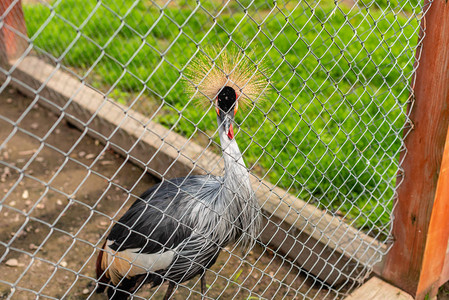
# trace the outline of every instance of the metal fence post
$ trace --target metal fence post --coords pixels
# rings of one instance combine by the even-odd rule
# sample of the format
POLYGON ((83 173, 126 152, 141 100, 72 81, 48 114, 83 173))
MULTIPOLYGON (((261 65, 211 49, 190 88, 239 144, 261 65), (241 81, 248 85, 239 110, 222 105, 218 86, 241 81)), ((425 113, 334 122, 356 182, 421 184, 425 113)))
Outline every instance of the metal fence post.
POLYGON ((404 138, 407 152, 402 165, 404 170, 402 183, 398 186, 396 205, 394 212, 393 234, 395 242, 385 259, 382 274, 384 278, 413 295, 418 299, 436 295, 439 285, 445 257, 449 233, 448 219, 449 213, 449 198, 448 189, 443 186, 447 181, 448 149, 443 152, 448 131, 449 114, 449 4, 444 0, 436 0, 431 3, 427 0, 424 6, 431 5, 421 22, 421 42, 422 51, 417 51, 416 60, 419 65, 415 76, 413 109, 410 114, 413 130, 404 138))
POLYGON ((0 65, 7 65, 8 60, 19 57, 23 53, 27 46, 27 42, 24 38, 17 34, 19 32, 25 36, 26 36, 26 27, 21 2, 20 0, 0 0, 0 65))

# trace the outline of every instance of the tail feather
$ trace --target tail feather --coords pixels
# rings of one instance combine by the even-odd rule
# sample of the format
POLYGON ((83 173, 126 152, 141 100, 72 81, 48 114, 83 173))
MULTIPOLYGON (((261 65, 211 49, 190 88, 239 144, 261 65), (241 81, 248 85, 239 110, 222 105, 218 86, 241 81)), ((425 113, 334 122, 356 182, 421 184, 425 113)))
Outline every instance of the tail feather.
POLYGON ((126 299, 142 286, 145 282, 150 282, 153 286, 161 284, 163 280, 159 274, 154 274, 150 275, 143 267, 129 263, 132 261, 162 268, 160 264, 168 264, 172 262, 173 251, 169 251, 161 253, 151 254, 135 254, 132 250, 117 252, 111 255, 109 251, 111 251, 106 241, 102 246, 97 257, 96 264, 96 274, 98 285, 97 283, 96 293, 103 293, 107 289, 108 299, 119 300, 126 299))
POLYGON ((110 282, 111 281, 107 274, 108 272, 104 269, 103 268, 104 264, 103 259, 107 259, 105 256, 109 255, 104 251, 106 245, 105 241, 98 255, 96 263, 96 275, 98 282, 98 286, 96 290, 97 293, 103 293, 110 282))

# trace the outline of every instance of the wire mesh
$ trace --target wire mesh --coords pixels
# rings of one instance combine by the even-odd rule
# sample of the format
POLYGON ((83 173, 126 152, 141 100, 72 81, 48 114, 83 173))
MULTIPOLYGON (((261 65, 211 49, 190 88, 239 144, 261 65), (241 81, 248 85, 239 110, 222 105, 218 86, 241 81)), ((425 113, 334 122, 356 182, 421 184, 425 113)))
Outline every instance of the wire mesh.
MULTIPOLYGON (((0 67, 4 80, 0 88, 2 105, 0 154, 2 233, 2 274, 9 274, 0 280, 1 294, 7 298, 26 298, 39 297, 57 299, 69 297, 96 298, 95 258, 111 228, 143 191, 158 182, 166 182, 176 175, 191 176, 197 173, 223 175, 223 161, 213 105, 200 110, 186 90, 186 71, 194 58, 207 52, 208 46, 216 47, 218 57, 236 48, 253 63, 255 72, 261 72, 272 91, 236 115, 235 136, 251 175, 253 188, 259 198, 266 220, 256 245, 247 252, 232 244, 224 247, 217 263, 208 271, 205 298, 331 299, 344 297, 350 290, 363 282, 390 247, 391 214, 400 164, 404 126, 408 122, 407 111, 418 41, 419 24, 427 8, 415 0, 395 1, 131 1, 34 1, 8 1, 0 17, 0 28, 27 42, 23 54, 0 67), (5 21, 19 4, 23 7, 27 35, 5 21), (151 155, 142 157, 148 138, 159 141, 151 155), (129 122, 141 130, 129 136, 129 122), (24 79, 27 67, 35 81, 24 79), (79 99, 92 106, 89 110, 80 106, 79 99), (28 98, 21 97, 11 87, 19 88, 28 98), (277 227, 270 237, 269 223, 277 227), (163 125, 165 129, 157 129, 155 123, 163 125), (75 124, 79 131, 67 125, 75 124)), ((201 295, 199 277, 175 286, 174 298, 197 298, 201 295)), ((159 287, 144 287, 132 295, 137 298, 162 299, 164 291, 159 287)))

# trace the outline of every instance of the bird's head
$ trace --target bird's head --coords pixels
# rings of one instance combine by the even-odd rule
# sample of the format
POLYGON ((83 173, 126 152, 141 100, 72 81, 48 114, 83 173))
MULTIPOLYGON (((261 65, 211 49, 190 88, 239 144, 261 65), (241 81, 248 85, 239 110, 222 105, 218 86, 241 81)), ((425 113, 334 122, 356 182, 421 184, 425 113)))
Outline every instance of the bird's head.
POLYGON ((234 139, 233 125, 232 124, 233 120, 238 108, 237 96, 236 92, 233 88, 229 86, 225 86, 218 94, 216 98, 216 110, 219 123, 222 128, 227 135, 230 140, 234 139))
POLYGON ((268 69, 261 60, 256 60, 253 51, 245 52, 236 48, 224 49, 217 47, 211 47, 199 52, 186 69, 184 73, 187 94, 191 95, 191 99, 196 99, 199 105, 215 105, 219 124, 230 140, 234 139, 234 135, 232 126, 237 108, 242 108, 246 105, 253 104, 257 101, 263 100, 267 97, 270 85, 268 78, 268 69))

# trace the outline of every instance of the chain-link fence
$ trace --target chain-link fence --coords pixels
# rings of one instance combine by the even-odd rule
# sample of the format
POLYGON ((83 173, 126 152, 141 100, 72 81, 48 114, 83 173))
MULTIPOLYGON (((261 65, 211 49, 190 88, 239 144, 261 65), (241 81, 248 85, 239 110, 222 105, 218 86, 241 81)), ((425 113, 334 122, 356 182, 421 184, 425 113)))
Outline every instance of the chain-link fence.
MULTIPOLYGON (((199 88, 214 71, 225 75, 224 85, 234 85, 249 104, 237 111, 233 130, 248 171, 238 177, 244 183, 247 172, 263 216, 259 234, 239 229, 258 243, 248 250, 221 240, 215 247, 222 252, 206 275, 206 287, 197 276, 188 281, 178 280, 172 297, 181 299, 192 297, 246 299, 341 298, 365 280, 389 249, 392 207, 400 168, 399 154, 405 152, 402 143, 412 85, 420 22, 427 8, 416 1, 192 1, 2 1, 1 24, 4 60, 1 65, 0 157, 2 233, 0 295, 6 298, 95 298, 99 282, 95 274, 95 261, 100 249, 112 257, 101 275, 113 276, 111 269, 125 247, 114 249, 103 245, 113 227, 142 192, 159 182, 168 187, 172 178, 187 176, 185 180, 175 182, 172 200, 180 195, 193 202, 200 202, 211 173, 230 181, 230 165, 223 171, 227 158, 217 125, 216 96, 208 101, 199 88), (245 92, 247 82, 235 84, 233 77, 241 67, 247 79, 257 77, 259 85, 255 93, 245 92), (230 56, 238 62, 229 69, 219 62, 230 56), (202 174, 202 185, 192 183, 195 174, 202 174), (9 42, 18 49, 11 55, 9 42), (12 87, 21 91, 27 98, 18 94, 12 87)), ((186 225, 184 215, 198 213, 185 207, 178 208, 179 218, 156 205, 157 200, 149 200, 147 209, 160 212, 152 233, 125 223, 130 232, 143 232, 144 242, 136 250, 160 243, 148 253, 171 253, 181 261, 184 254, 175 241, 161 243, 153 233, 186 231, 193 234, 199 223, 212 222, 207 218, 186 225), (174 228, 161 222, 169 217, 176 221, 174 228)), ((138 291, 130 291, 137 298, 162 298, 166 291, 145 286, 138 291)), ((138 255, 135 259, 124 258, 129 264, 120 282, 124 283, 135 265, 143 271, 138 255)), ((227 197, 237 203, 242 183, 227 197)), ((210 213, 224 218, 225 211, 211 209, 210 213)), ((203 236, 205 242, 216 243, 209 232, 203 236)), ((224 194, 222 182, 211 194, 224 194)), ((199 256, 206 252, 203 244, 195 250, 199 256)), ((170 271, 159 275, 171 283, 170 271)), ((195 259, 183 257, 191 264, 183 270, 190 270, 195 259)), ((208 267, 215 259, 210 258, 199 267, 208 267)), ((218 226, 209 231, 220 234, 218 226)), ((242 163, 232 165, 241 171, 242 163)), ((236 225, 232 216, 226 222, 236 225)), ((106 282, 111 288, 119 284, 106 282)))

